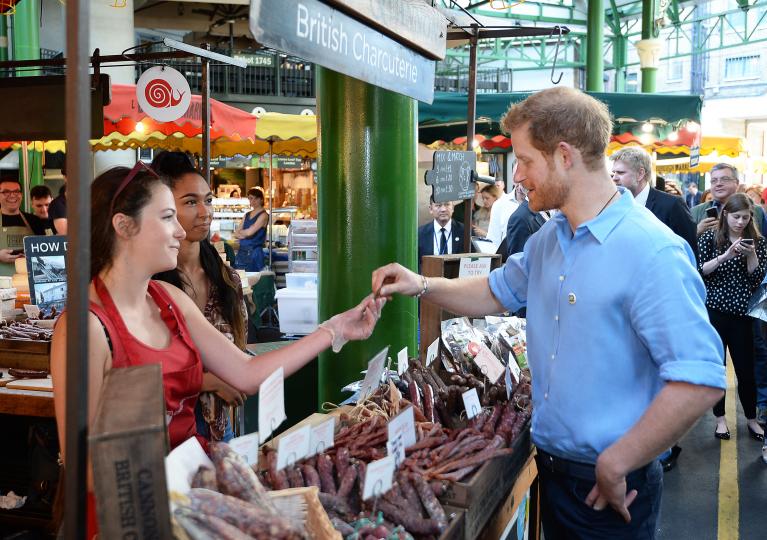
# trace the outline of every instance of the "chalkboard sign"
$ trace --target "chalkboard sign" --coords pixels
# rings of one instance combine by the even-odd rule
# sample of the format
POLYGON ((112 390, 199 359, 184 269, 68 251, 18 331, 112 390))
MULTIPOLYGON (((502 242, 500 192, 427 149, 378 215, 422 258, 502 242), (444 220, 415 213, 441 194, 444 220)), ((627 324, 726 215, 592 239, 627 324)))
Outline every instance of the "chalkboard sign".
POLYGON ((433 155, 433 168, 425 173, 425 183, 432 186, 432 198, 438 203, 450 201, 470 199, 474 197, 474 185, 476 162, 476 154, 471 151, 435 151, 433 155))

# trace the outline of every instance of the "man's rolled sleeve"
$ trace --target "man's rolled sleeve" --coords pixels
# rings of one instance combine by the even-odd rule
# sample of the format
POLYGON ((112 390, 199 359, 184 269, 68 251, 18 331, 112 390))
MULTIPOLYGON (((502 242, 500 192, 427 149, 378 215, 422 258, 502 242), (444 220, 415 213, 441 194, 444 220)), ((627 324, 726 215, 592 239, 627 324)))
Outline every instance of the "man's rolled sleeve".
POLYGON ((526 306, 527 298, 527 291, 528 275, 526 265, 526 257, 524 252, 509 256, 504 266, 492 271, 489 277, 489 284, 491 291, 498 301, 510 312, 514 312, 526 306))
POLYGON ((724 365, 711 362, 696 360, 676 360, 671 362, 667 362, 662 365, 660 369, 660 377, 667 382, 683 382, 696 385, 708 386, 722 389, 726 389, 726 375, 724 365))

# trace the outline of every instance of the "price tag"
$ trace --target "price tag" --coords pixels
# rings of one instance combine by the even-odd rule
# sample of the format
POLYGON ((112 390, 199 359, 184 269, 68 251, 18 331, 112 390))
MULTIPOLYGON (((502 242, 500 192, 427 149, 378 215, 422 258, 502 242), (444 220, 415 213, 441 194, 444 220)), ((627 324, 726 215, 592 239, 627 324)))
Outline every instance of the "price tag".
POLYGON ((334 446, 335 417, 331 417, 330 419, 316 426, 311 429, 310 446, 310 456, 316 454, 320 453, 334 446))
POLYGON ((510 375, 513 379, 513 384, 518 384, 520 380, 521 376, 521 370, 514 357, 511 352, 509 354, 507 368, 511 372, 510 375))
POLYGON ((482 373, 493 383, 497 382, 503 374, 504 369, 503 365, 493 353, 483 344, 479 344, 479 349, 473 360, 477 365, 482 373))
POLYGON ((507 365, 505 369, 505 382, 507 398, 507 402, 510 399, 512 391, 512 381, 511 372, 509 366, 507 365))
POLYGON ((406 372, 408 367, 408 361, 407 346, 398 353, 398 358, 397 371, 400 376, 406 372))
POLYGON ((260 385, 258 396, 258 420, 259 432, 263 441, 267 440, 271 434, 286 418, 284 400, 284 372, 282 366, 273 373, 260 385))
POLYGON ((359 396, 357 402, 358 404, 362 402, 375 392, 379 385, 384 369, 389 347, 388 346, 377 354, 368 364, 367 371, 359 392, 359 396))
POLYGON ((387 442, 387 455, 394 457, 395 463, 395 468, 398 468, 405 459, 406 455, 405 450, 405 446, 403 442, 402 434, 399 434, 392 439, 391 437, 387 442))
POLYGON ((416 444, 416 436, 413 407, 409 407, 390 420, 387 426, 388 434, 388 439, 391 440, 401 435, 404 448, 406 448, 416 444))
POLYGON ((460 259, 459 272, 458 278, 482 276, 486 276, 490 274, 491 262, 492 258, 488 257, 475 258, 469 257, 463 257, 460 259))
POLYGON ((28 318, 33 319, 38 319, 40 314, 40 310, 38 306, 34 305, 24 304, 23 307, 25 311, 28 318))
POLYGON ((429 346, 427 350, 426 359, 426 367, 430 366, 432 362, 436 359, 439 351, 439 344, 440 338, 436 338, 429 346))
POLYGON ((311 426, 307 425, 281 436, 279 440, 276 469, 281 471, 285 466, 291 465, 310 454, 311 426))
POLYGON ((390 455, 386 457, 372 462, 367 465, 363 491, 363 500, 367 500, 374 496, 377 497, 382 495, 391 489, 395 467, 395 461, 393 456, 390 455))
POLYGON ((231 439, 229 442, 230 447, 247 461, 248 465, 257 465, 258 460, 259 442, 259 436, 257 432, 231 439))
POLYGON ((463 393, 462 396, 467 416, 470 419, 478 415, 482 410, 480 402, 478 396, 476 388, 471 388, 471 389, 463 393))

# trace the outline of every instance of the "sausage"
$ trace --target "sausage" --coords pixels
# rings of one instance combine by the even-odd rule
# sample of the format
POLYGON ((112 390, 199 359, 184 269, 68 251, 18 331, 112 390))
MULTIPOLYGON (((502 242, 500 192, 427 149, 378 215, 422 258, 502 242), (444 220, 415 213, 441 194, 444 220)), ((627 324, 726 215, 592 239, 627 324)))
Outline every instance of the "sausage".
POLYGON ((419 393, 418 387, 415 381, 411 381, 409 385, 409 394, 410 400, 414 407, 421 409, 421 401, 419 393))
POLYGON ((304 463, 301 467, 303 478, 307 487, 314 486, 321 489, 321 481, 318 473, 316 469, 310 463, 304 463))
POLYGON ((237 528, 218 517, 214 515, 205 514, 196 512, 187 507, 180 507, 174 511, 174 516, 176 520, 193 540, 212 540, 216 539, 227 540, 246 540, 254 538, 242 532, 237 528))
POLYGON ((330 457, 326 454, 320 454, 317 459, 317 470, 320 478, 321 486, 321 491, 335 496, 337 491, 335 481, 333 477, 333 463, 330 457))
POLYGON ((429 422, 436 422, 435 412, 434 407, 434 393, 432 387, 428 384, 423 385, 424 401, 424 406, 423 411, 426 418, 429 422))
POLYGON ((430 486, 422 476, 413 473, 410 477, 414 487, 420 499, 430 518, 436 521, 440 528, 440 532, 444 531, 447 527, 448 521, 445 513, 434 494, 430 486))
POLYGON ((349 462, 350 457, 349 448, 342 446, 337 448, 335 455, 336 478, 339 484, 339 486, 350 465, 349 462))
POLYGON ((412 534, 427 535, 441 534, 440 524, 432 519, 424 519, 420 516, 416 516, 410 513, 403 513, 400 508, 384 500, 379 500, 377 504, 380 511, 389 519, 402 525, 406 530, 412 534))
POLYGON ((351 492, 355 482, 357 478, 357 469, 353 466, 349 466, 344 474, 339 487, 337 494, 340 498, 347 498, 351 492))
POLYGON ((287 474, 289 483, 291 488, 296 488, 305 487, 304 479, 300 469, 296 466, 291 466, 287 468, 287 474))
POLYGON ((214 491, 218 491, 218 487, 217 483, 215 470, 206 466, 200 466, 194 476, 191 483, 191 488, 205 488, 214 491))

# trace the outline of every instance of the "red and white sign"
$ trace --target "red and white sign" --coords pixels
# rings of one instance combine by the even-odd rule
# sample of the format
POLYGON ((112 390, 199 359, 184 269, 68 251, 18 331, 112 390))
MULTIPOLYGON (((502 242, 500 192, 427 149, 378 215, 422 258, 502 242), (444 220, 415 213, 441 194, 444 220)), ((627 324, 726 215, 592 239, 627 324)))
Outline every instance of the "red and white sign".
POLYGON ((148 116, 160 122, 170 122, 181 118, 187 111, 191 102, 191 90, 189 84, 181 73, 173 68, 161 66, 151 68, 143 73, 136 84, 136 95, 139 105, 148 116))

